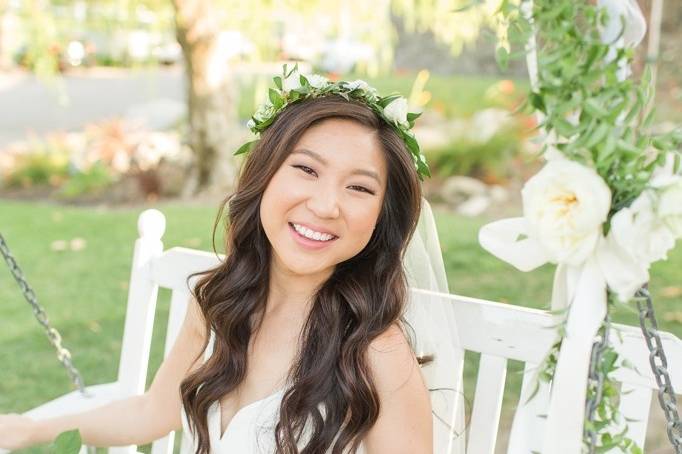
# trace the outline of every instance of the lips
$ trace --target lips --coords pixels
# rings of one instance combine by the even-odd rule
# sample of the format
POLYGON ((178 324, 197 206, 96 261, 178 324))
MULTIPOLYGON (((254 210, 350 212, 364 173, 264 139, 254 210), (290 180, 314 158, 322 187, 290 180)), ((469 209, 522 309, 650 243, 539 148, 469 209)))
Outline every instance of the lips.
POLYGON ((327 234, 331 235, 336 237, 332 239, 338 238, 338 235, 337 235, 333 232, 325 229, 321 227, 310 224, 298 222, 289 222, 289 224, 293 229, 295 223, 296 224, 305 227, 315 232, 318 232, 323 234, 327 234))
POLYGON ((296 231, 292 223, 288 223, 289 229, 291 233, 292 237, 296 243, 305 249, 311 251, 315 251, 327 248, 339 238, 335 237, 329 240, 325 241, 316 240, 308 238, 302 235, 296 231))

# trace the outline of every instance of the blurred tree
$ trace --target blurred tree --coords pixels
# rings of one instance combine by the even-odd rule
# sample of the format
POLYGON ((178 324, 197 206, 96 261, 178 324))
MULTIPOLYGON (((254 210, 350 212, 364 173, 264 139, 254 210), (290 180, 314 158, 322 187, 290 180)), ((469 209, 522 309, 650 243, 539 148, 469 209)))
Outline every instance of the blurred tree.
MULTIPOLYGON (((251 60, 262 61, 289 57, 283 50, 283 40, 292 35, 291 30, 301 33, 311 30, 323 36, 305 36, 307 40, 326 40, 332 43, 357 42, 370 45, 374 53, 355 68, 375 75, 390 68, 396 36, 392 19, 404 20, 407 29, 432 32, 438 40, 449 45, 454 54, 460 53, 464 44, 475 40, 484 25, 500 26, 492 15, 502 0, 376 0, 370 4, 362 0, 201 0, 53 0, 48 5, 74 6, 84 10, 88 24, 105 29, 130 28, 137 26, 137 16, 141 7, 147 12, 166 17, 170 11, 174 18, 175 33, 183 53, 188 84, 189 143, 195 155, 195 173, 187 192, 197 192, 216 185, 224 187, 233 181, 233 166, 217 164, 232 163, 233 132, 236 121, 236 84, 230 79, 234 72, 225 56, 220 33, 226 29, 238 30, 255 44, 251 60), (96 7, 99 15, 90 14, 96 7)), ((55 18, 50 16, 47 0, 25 0, 23 12, 28 25, 30 67, 39 74, 52 75, 57 73, 57 62, 51 48, 57 39, 55 18)), ((302 41, 297 45, 304 47, 306 42, 302 41)))
POLYGON ((218 38, 220 30, 214 0, 172 0, 175 11, 176 37, 182 48, 183 52, 188 84, 189 142, 195 154, 195 178, 190 189, 198 191, 209 187, 224 186, 226 177, 230 181, 235 176, 217 172, 217 164, 222 160, 226 162, 232 161, 233 143, 230 139, 230 129, 234 124, 236 116, 235 102, 229 78, 229 68, 220 51, 218 38))

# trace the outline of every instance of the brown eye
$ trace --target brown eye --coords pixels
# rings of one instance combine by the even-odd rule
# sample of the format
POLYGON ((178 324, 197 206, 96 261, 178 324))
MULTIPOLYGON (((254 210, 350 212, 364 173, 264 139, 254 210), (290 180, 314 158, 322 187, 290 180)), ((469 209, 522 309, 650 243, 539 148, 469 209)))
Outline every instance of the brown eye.
POLYGON ((308 174, 313 175, 315 175, 316 174, 314 170, 312 168, 302 165, 293 165, 292 167, 301 169, 303 171, 308 174))
POLYGON ((374 195, 374 192, 362 186, 361 186, 354 185, 349 187, 354 188, 358 188, 355 190, 358 190, 360 192, 364 192, 374 195))

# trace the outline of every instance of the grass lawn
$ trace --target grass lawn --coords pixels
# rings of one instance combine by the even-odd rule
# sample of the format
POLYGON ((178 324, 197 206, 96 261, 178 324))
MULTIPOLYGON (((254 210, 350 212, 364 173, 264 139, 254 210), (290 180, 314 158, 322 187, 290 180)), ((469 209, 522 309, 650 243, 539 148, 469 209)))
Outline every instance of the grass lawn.
MULTIPOLYGON (((64 346, 71 350, 74 363, 81 371, 87 384, 108 382, 116 379, 133 245, 137 235, 136 218, 145 207, 119 208, 72 207, 0 200, 0 230, 46 311, 51 322, 62 334, 64 346), (52 251, 50 245, 57 240, 70 240, 77 237, 86 240, 86 247, 79 251, 52 251)), ((0 351, 4 366, 0 370, 0 413, 21 412, 70 390, 70 383, 42 329, 36 321, 9 272, 0 270, 0 351)), ((553 266, 545 266, 531 273, 522 273, 486 253, 477 243, 477 230, 490 219, 470 219, 435 210, 451 292, 530 307, 545 308, 550 300, 553 266)), ((666 262, 657 263, 653 268, 651 285, 660 326, 682 338, 682 247, 678 247, 666 262)), ((189 206, 174 203, 155 205, 167 215, 165 247, 180 246, 211 250, 211 234, 216 207, 189 206)), ((169 293, 161 292, 149 375, 151 379, 161 360, 169 293)), ((509 373, 504 410, 511 411, 520 381, 519 374, 509 373)), ((465 389, 470 402, 476 374, 477 355, 468 355, 465 389)), ((621 310, 613 316, 616 322, 637 324, 636 315, 621 310)), ((26 452, 48 452, 46 447, 22 450, 26 452)), ((521 364, 511 364, 511 370, 521 370, 521 364)))

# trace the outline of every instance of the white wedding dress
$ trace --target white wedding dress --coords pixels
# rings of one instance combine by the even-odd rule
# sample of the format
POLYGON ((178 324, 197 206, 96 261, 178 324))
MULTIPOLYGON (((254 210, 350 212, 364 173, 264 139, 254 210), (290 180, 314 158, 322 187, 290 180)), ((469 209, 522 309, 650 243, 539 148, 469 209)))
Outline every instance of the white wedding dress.
MULTIPOLYGON (((221 434, 221 410, 219 402, 214 402, 209 408, 207 417, 211 454, 273 454, 275 450, 274 431, 282 398, 287 388, 281 388, 265 398, 253 402, 241 408, 232 418, 223 434, 221 434)), ((183 406, 181 415, 183 431, 181 454, 192 454, 196 451, 197 441, 191 434, 186 414, 183 406)), ((204 357, 204 361, 208 358, 212 351, 214 339, 213 331, 204 357)), ((298 448, 303 448, 309 439, 310 430, 305 430, 298 448)), ((355 454, 364 454, 364 449, 361 444, 355 454)))

